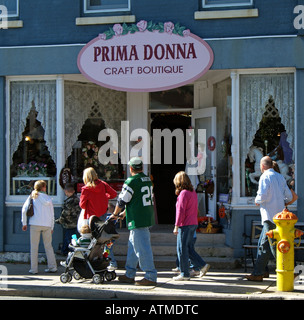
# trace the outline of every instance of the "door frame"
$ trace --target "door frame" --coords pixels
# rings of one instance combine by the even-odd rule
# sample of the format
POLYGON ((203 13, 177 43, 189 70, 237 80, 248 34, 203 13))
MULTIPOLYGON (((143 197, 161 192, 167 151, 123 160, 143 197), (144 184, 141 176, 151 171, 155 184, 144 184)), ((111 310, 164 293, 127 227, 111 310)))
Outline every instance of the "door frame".
MULTIPOLYGON (((211 118, 211 135, 207 136, 206 140, 211 136, 215 138, 215 142, 216 140, 216 107, 207 107, 209 108, 196 109, 192 110, 192 115, 191 124, 193 129, 194 127, 196 135, 196 129, 205 129, 203 128, 195 128, 195 121, 196 119, 205 118, 211 118)), ((208 202, 210 214, 215 221, 216 219, 217 214, 216 207, 217 203, 216 184, 216 176, 217 178, 216 171, 216 147, 214 150, 210 152, 211 156, 211 172, 212 178, 214 182, 214 193, 212 199, 208 198, 208 202)), ((206 148, 207 146, 207 141, 206 142, 206 148)), ((208 212, 205 213, 208 214, 208 212)))

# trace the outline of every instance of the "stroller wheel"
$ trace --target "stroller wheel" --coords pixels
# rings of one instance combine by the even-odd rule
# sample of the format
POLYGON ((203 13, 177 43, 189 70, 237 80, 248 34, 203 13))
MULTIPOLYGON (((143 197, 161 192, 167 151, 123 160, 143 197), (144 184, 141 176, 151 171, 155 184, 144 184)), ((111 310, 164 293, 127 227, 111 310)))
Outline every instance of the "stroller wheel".
POLYGON ((74 271, 73 274, 73 278, 76 280, 80 280, 82 278, 78 272, 74 271))
POLYGON ((93 281, 93 283, 98 284, 100 284, 104 282, 104 276, 99 274, 95 274, 92 279, 93 281))
POLYGON ((71 281, 72 279, 72 278, 71 274, 67 273, 62 273, 60 276, 60 280, 62 283, 66 283, 71 281))
POLYGON ((106 271, 105 275, 105 279, 108 281, 112 281, 113 279, 113 277, 112 272, 110 272, 106 271))
POLYGON ((111 271, 112 276, 112 280, 115 280, 116 278, 116 272, 115 271, 111 271))

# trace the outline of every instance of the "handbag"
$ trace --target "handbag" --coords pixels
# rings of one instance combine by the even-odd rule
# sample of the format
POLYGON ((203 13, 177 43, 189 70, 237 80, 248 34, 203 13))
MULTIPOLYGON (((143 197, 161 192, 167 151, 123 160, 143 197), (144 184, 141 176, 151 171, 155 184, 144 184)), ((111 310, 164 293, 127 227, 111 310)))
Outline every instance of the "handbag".
POLYGON ((291 192, 293 197, 292 196, 292 200, 286 204, 286 206, 291 204, 295 202, 298 198, 298 196, 294 191, 293 189, 290 189, 291 192))
POLYGON ((26 214, 27 217, 32 217, 34 214, 34 209, 33 200, 34 199, 30 198, 30 202, 27 209, 26 214))
POLYGON ((79 216, 77 224, 77 229, 80 234, 80 229, 85 225, 89 225, 89 220, 86 213, 85 214, 85 209, 82 209, 79 216))

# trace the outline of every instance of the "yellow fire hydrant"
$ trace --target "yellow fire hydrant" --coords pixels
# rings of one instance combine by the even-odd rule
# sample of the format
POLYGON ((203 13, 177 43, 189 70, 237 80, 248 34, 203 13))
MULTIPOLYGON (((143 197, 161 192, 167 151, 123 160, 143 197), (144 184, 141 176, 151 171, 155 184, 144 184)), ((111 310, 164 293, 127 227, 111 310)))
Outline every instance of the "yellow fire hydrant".
POLYGON ((266 234, 269 238, 273 238, 277 240, 276 257, 277 289, 277 290, 285 292, 294 290, 294 239, 304 234, 301 230, 293 228, 298 220, 297 216, 285 208, 282 212, 275 215, 273 220, 276 225, 276 229, 268 231, 266 234))

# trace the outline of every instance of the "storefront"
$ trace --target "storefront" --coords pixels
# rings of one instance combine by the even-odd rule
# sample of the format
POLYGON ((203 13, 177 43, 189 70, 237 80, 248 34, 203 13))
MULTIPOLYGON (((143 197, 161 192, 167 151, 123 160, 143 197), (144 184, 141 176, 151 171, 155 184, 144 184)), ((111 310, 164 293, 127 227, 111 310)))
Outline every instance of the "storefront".
MULTIPOLYGON (((59 216, 64 198, 62 184, 69 179, 81 188, 83 168, 94 165, 100 176, 119 190, 128 173, 125 150, 128 156, 138 154, 146 160, 144 169, 153 179, 156 204, 156 216, 159 224, 174 224, 176 198, 172 181, 177 171, 186 170, 188 157, 186 150, 188 128, 194 128, 196 165, 202 159, 203 171, 191 178, 198 191, 200 216, 209 215, 219 222, 226 237, 226 244, 234 249, 236 258, 242 255, 243 232, 248 231, 252 219, 259 220, 259 212, 253 201, 256 193, 260 174, 258 165, 260 157, 270 153, 278 163, 287 180, 301 197, 302 186, 298 178, 302 173, 302 168, 296 165, 304 150, 300 144, 303 131, 301 124, 303 94, 301 88, 304 82, 303 65, 301 58, 302 39, 295 34, 280 36, 236 36, 232 38, 211 38, 214 33, 202 29, 197 20, 194 24, 189 22, 198 38, 203 37, 212 51, 215 60, 206 68, 196 63, 197 76, 189 76, 187 81, 180 80, 171 85, 163 85, 161 75, 152 90, 143 87, 135 91, 144 81, 129 79, 128 88, 114 79, 113 83, 97 82, 81 74, 77 62, 80 52, 98 35, 98 41, 105 41, 96 27, 92 36, 82 35, 83 43, 79 44, 73 37, 74 44, 28 45, 16 48, 11 44, 0 48, 0 59, 10 57, 10 64, 0 66, 0 104, 2 108, 3 159, 1 159, 3 182, 1 187, 3 203, 0 216, 3 233, 0 246, 3 251, 28 251, 28 243, 21 230, 20 215, 21 208, 35 180, 44 179, 48 184, 48 193, 53 197, 56 217, 59 216), (170 130, 170 145, 162 138, 159 150, 154 148, 157 132, 170 130), (117 134, 118 145, 109 139, 101 139, 100 132, 111 129, 117 134), (101 163, 98 156, 102 149, 109 158, 112 152, 117 162, 101 163), (222 202, 226 202, 226 212, 220 219, 218 211, 222 202), (273 55, 283 47, 287 53, 273 55), (179 140, 182 136, 184 147, 181 151, 179 140), (204 130, 204 137, 198 134, 199 128, 204 130), (165 155, 170 153, 171 157, 169 162, 165 155), (20 64, 21 59, 27 63, 20 64)), ((120 52, 103 50, 101 45, 95 45, 96 49, 91 52, 99 64, 103 58, 109 63, 106 72, 122 77, 130 76, 132 64, 128 69, 116 69, 111 63, 118 57, 130 63, 139 60, 139 46, 126 52, 122 44, 120 52)), ((174 46, 167 46, 161 40, 150 42, 145 36, 145 62, 154 55, 155 60, 170 58, 178 60, 174 46)), ((194 57, 193 47, 184 45, 179 48, 180 59, 184 54, 185 59, 194 57)), ((290 209, 302 220, 301 200, 290 209)), ((54 237, 56 249, 60 241, 62 229, 56 225, 54 237)), ((148 78, 153 72, 165 72, 165 69, 144 69, 148 78)), ((171 68, 172 77, 182 70, 171 68)), ((113 23, 101 30, 114 29, 113 23)), ((138 30, 131 35, 142 32, 138 30)))
MULTIPOLYGON (((129 130, 143 128, 153 135, 155 129, 163 130, 167 128, 172 132, 177 129, 182 129, 185 134, 189 127, 206 129, 207 145, 204 152, 207 159, 205 172, 197 177, 204 189, 198 191, 200 202, 200 215, 210 215, 227 227, 229 216, 219 220, 218 212, 220 194, 229 194, 229 204, 249 210, 254 209, 253 199, 257 189, 257 183, 260 173, 256 164, 263 154, 276 153, 276 158, 288 181, 294 184, 295 159, 294 72, 291 68, 282 70, 240 71, 209 71, 198 81, 193 84, 161 92, 141 93, 129 93, 105 88, 88 82, 80 75, 40 77, 7 77, 7 134, 10 138, 10 142, 7 146, 7 194, 6 201, 8 208, 16 203, 22 204, 26 195, 30 193, 33 182, 38 179, 48 180, 48 192, 53 198, 59 209, 63 196, 61 185, 63 179, 69 179, 80 186, 82 182, 82 170, 89 165, 95 167, 100 177, 106 180, 118 190, 127 175, 127 166, 120 163, 103 165, 98 160, 98 152, 106 142, 98 141, 98 134, 105 128, 115 129, 121 142, 121 121, 128 121, 130 126, 129 130), (234 131, 239 140, 233 149, 231 138, 234 131), (207 183, 213 183, 215 189, 208 194, 207 183), (215 137, 215 149, 208 141, 208 137, 215 137), (60 176, 63 168, 68 168, 67 177, 60 176), (238 92, 239 99, 235 99, 233 92, 238 92), (233 157, 240 160, 233 163, 233 157)), ((176 144, 172 143, 172 151, 173 159, 171 164, 153 163, 153 145, 150 150, 151 163, 144 169, 153 176, 158 223, 173 224, 175 215, 174 206, 176 198, 172 181, 177 171, 185 170, 185 163, 176 163, 176 144)), ((135 138, 130 144, 134 151, 139 142, 135 138)), ((139 155, 145 149, 138 147, 139 155)))

